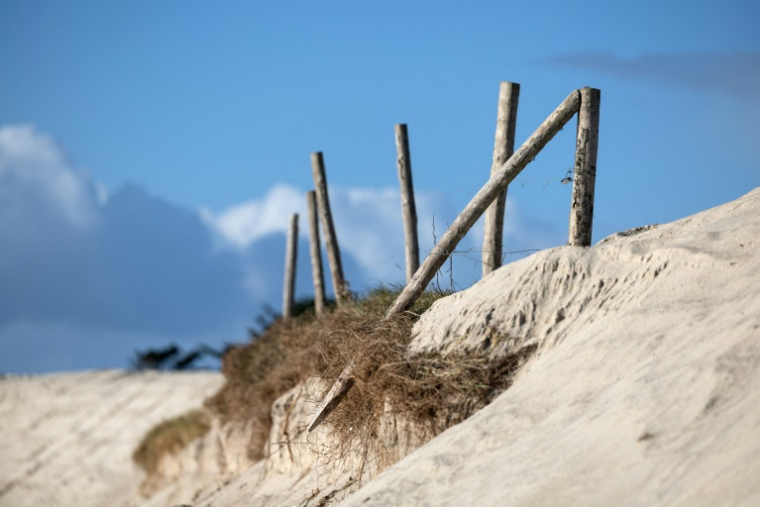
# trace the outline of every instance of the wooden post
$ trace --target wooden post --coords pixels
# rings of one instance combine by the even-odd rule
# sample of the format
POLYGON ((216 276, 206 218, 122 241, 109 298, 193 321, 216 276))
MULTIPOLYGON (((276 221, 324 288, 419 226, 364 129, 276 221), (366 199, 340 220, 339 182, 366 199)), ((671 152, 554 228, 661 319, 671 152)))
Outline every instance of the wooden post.
POLYGON ((569 230, 568 245, 587 247, 591 245, 593 218, 596 169, 598 145, 600 96, 600 90, 586 87, 580 90, 581 99, 578 117, 577 140, 569 230))
POLYGON ((307 204, 310 235, 310 252, 314 289, 315 315, 320 316, 323 314, 326 303, 324 284, 324 279, 322 267, 321 247, 317 212, 316 195, 316 191, 307 191, 307 204))
POLYGON ((401 195, 402 214, 404 224, 405 244, 406 278, 407 283, 411 280, 419 265, 419 251, 417 231, 417 219, 413 186, 410 154, 407 128, 407 124, 396 124, 395 129, 395 135, 397 151, 397 164, 401 195))
POLYGON ((289 232, 287 240, 285 270, 283 296, 283 307, 282 314, 284 319, 291 318, 293 314, 296 267, 298 240, 298 214, 294 213, 291 217, 289 232))
POLYGON ((346 396, 354 384, 354 379, 352 376, 354 368, 353 360, 346 365, 341 373, 316 410, 314 415, 307 428, 308 433, 314 430, 340 403, 346 396))
POLYGON ((318 207, 324 233, 334 292, 338 306, 350 300, 350 293, 345 282, 339 248, 332 218, 327 188, 326 177, 322 152, 316 152, 311 155, 312 172, 314 181, 318 207))
POLYGON ((529 138, 502 166, 497 173, 492 176, 450 226, 439 242, 393 304, 385 314, 386 319, 409 308, 424 290, 459 242, 497 196, 527 165, 570 119, 577 112, 580 101, 580 92, 577 90, 572 92, 529 138))
MULTIPOLYGON (((518 83, 500 82, 500 88, 494 148, 491 175, 496 174, 513 153, 514 149, 516 124, 520 87, 518 83)), ((484 237, 482 257, 482 273, 483 277, 501 266, 502 260, 503 226, 507 188, 505 187, 486 211, 484 225, 484 237)))

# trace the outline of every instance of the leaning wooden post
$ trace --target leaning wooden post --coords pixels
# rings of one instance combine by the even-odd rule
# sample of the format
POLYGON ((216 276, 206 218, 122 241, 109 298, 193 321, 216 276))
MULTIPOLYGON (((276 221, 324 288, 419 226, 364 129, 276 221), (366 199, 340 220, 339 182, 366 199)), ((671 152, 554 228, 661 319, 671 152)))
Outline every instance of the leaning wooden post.
POLYGON ((327 189, 326 177, 322 152, 316 152, 311 155, 312 170, 319 212, 324 233, 334 292, 338 305, 350 300, 350 293, 345 282, 339 248, 332 217, 327 189))
MULTIPOLYGON (((520 84, 508 82, 501 82, 498 105, 497 120, 491 175, 495 175, 514 152, 516 122, 520 88, 520 84)), ((482 273, 483 277, 502 265, 502 256, 503 228, 507 188, 505 188, 488 208, 485 213, 483 250, 482 255, 482 273)))
POLYGON ((296 266, 298 241, 298 214, 294 213, 291 217, 289 232, 287 240, 285 270, 283 297, 283 307, 282 314, 285 319, 292 317, 293 313, 295 285, 296 266))
POLYGON ((586 87, 580 90, 581 99, 578 118, 576 154, 573 181, 573 187, 570 217, 568 244, 572 246, 581 246, 586 247, 591 245, 593 218, 596 169, 598 145, 600 96, 600 90, 586 87))
POLYGON ((315 315, 320 316, 323 314, 326 303, 324 284, 324 279, 322 267, 321 247, 317 212, 316 195, 316 191, 307 191, 307 205, 310 235, 310 252, 314 289, 314 293, 315 315))
POLYGON ((409 145, 407 128, 407 124, 396 124, 395 129, 395 135, 397 151, 397 164, 401 195, 402 214, 404 223, 405 245, 406 275, 406 281, 409 282, 419 267, 419 250, 417 232, 417 219, 413 186, 409 145))
POLYGON ((502 190, 513 180, 568 121, 577 112, 580 101, 580 94, 578 90, 572 92, 515 153, 505 162, 497 173, 492 176, 450 226, 437 244, 385 315, 386 319, 409 308, 424 290, 459 242, 502 190))

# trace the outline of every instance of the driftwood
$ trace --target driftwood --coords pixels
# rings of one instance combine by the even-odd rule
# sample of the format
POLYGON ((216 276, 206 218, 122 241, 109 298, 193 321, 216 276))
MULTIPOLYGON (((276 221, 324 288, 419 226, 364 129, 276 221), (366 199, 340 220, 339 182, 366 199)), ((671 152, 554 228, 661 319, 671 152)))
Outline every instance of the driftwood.
POLYGON ((395 134, 397 150, 397 165, 401 196, 402 213, 404 226, 405 242, 406 280, 409 283, 419 266, 419 251, 417 231, 417 218, 414 195, 407 125, 398 123, 395 127, 395 134))
MULTIPOLYGON (((515 134, 520 87, 518 83, 502 82, 500 86, 497 114, 497 121, 493 154, 493 161, 490 175, 495 175, 514 152, 515 134)), ((505 187, 486 210, 484 221, 484 237, 482 257, 482 273, 483 277, 501 266, 503 249, 503 228, 507 188, 505 187)))
POLYGON ((596 169, 598 145, 600 97, 600 90, 586 87, 580 90, 581 99, 578 120, 576 152, 569 230, 569 245, 586 247, 591 245, 593 218, 596 169))

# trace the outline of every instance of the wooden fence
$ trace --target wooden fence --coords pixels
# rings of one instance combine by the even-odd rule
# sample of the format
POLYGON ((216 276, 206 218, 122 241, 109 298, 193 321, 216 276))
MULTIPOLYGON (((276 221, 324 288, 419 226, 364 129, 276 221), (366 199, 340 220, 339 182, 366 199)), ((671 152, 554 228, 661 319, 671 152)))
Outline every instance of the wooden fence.
MULTIPOLYGON (((485 212, 483 258, 483 277, 501 265, 504 210, 508 185, 536 156, 541 150, 567 123, 577 112, 578 120, 568 245, 586 247, 591 245, 599 122, 600 90, 586 87, 572 92, 517 150, 513 152, 520 85, 503 81, 500 86, 495 143, 490 178, 449 227, 419 268, 416 221, 408 137, 406 124, 396 125, 397 160, 405 235, 407 284, 383 317, 387 319, 408 309, 422 293, 465 235, 485 212)), ((339 302, 347 300, 347 287, 343 278, 337 241, 331 219, 322 154, 312 154, 312 161, 317 201, 322 219, 336 296, 339 302)), ((353 363, 349 363, 318 407, 307 431, 313 430, 334 410, 353 385, 353 363)), ((314 253, 315 243, 318 251, 318 231, 312 225, 312 266, 317 261, 321 277, 321 259, 314 253)), ((315 293, 323 287, 314 270, 315 293)), ((309 212, 313 209, 310 196, 309 212)))
MULTIPOLYGON (((385 319, 407 310, 423 292, 466 234, 484 213, 483 276, 498 268, 502 261, 502 236, 505 204, 508 185, 536 156, 541 150, 567 123, 577 112, 578 120, 568 245, 585 247, 591 244, 599 121, 600 90, 586 87, 572 92, 515 152, 514 143, 520 85, 503 81, 500 86, 493 160, 489 179, 450 226, 420 266, 416 215, 407 124, 395 125, 397 162, 405 240, 406 277, 407 283, 386 314, 385 319)), ((317 315, 322 314, 325 306, 324 285, 317 213, 321 220, 336 302, 340 305, 351 300, 351 295, 343 273, 342 262, 330 206, 323 154, 319 152, 311 154, 312 171, 315 189, 307 194, 311 242, 310 247, 317 315)), ((288 316, 292 310, 295 273, 286 271, 283 315, 288 316)), ((292 220, 286 265, 295 267, 296 244, 291 244, 297 236, 297 214, 292 220)))

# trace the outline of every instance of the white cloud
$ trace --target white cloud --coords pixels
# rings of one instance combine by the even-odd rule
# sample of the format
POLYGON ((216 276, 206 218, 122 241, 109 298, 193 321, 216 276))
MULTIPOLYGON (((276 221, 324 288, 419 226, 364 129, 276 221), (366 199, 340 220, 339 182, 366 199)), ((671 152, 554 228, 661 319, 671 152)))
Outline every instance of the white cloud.
POLYGON ((25 321, 19 320, 0 327, 0 372, 37 373, 86 369, 127 368, 138 350, 161 348, 173 343, 187 353, 202 343, 221 350, 226 343, 243 341, 246 337, 246 326, 251 322, 230 322, 226 333, 198 333, 172 337, 161 334, 151 334, 116 328, 91 327, 86 324, 74 322, 25 321))
MULTIPOLYGON (((340 248, 343 256, 350 256, 360 270, 345 273, 354 290, 360 290, 383 284, 403 284, 405 274, 404 237, 398 188, 360 188, 335 185, 328 190, 340 248)), ((205 221, 222 239, 227 248, 259 251, 261 240, 274 234, 285 235, 289 226, 289 216, 296 211, 300 215, 299 230, 302 243, 308 242, 308 230, 305 206, 305 190, 279 184, 261 197, 227 209, 216 215, 206 210, 201 213, 205 221)), ((435 238, 440 239, 460 211, 452 200, 439 193, 423 191, 415 195, 418 220, 418 233, 421 261, 433 249, 435 238)), ((524 215, 516 202, 508 198, 505 219, 505 252, 509 252, 510 245, 524 245, 526 249, 558 245, 558 237, 551 228, 524 215)), ((454 261, 459 265, 454 277, 459 287, 467 286, 480 276, 480 259, 483 237, 481 219, 457 248, 454 261)), ((255 292, 262 293, 269 278, 259 265, 248 264, 247 286, 255 292)), ((301 247, 301 256, 307 256, 308 249, 301 247)), ((514 260, 514 256, 507 255, 506 262, 514 260)), ((277 258, 273 261, 280 264, 282 259, 277 258)))
MULTIPOLYGON (((405 277, 404 236, 398 187, 362 188, 335 185, 330 188, 330 203, 341 252, 344 258, 349 256, 355 264, 355 269, 343 268, 353 290, 362 290, 384 284, 402 285, 405 277)), ((222 238, 222 244, 228 248, 256 251, 258 261, 262 245, 258 242, 274 234, 283 236, 287 233, 291 213, 300 213, 299 229, 301 241, 308 245, 308 234, 305 190, 279 184, 261 197, 227 209, 216 215, 205 209, 202 213, 205 222, 222 238)), ((544 223, 524 214, 517 201, 510 197, 507 202, 504 224, 505 263, 526 255, 525 251, 561 244, 561 239, 552 224, 544 223), (520 253, 509 253, 517 244, 520 253)), ((422 191, 415 194, 418 221, 417 226, 421 261, 433 249, 435 238, 440 239, 460 210, 453 200, 438 192, 422 191)), ((457 287, 466 287, 479 278, 481 271, 480 259, 483 240, 482 220, 479 220, 454 253, 454 278, 457 287)), ((246 284, 253 293, 264 293, 271 278, 260 265, 248 262, 246 284)), ((308 248, 301 247, 301 257, 308 256, 308 248)), ((283 261, 277 257, 271 261, 278 265, 283 261)), ((309 267, 301 277, 309 277, 309 267)))
MULTIPOLYGON (((372 284, 376 285, 382 283, 403 284, 405 277, 404 237, 399 188, 387 187, 382 189, 350 188, 336 187, 334 213, 341 246, 352 254, 366 270, 372 284)), ((421 263, 434 245, 432 226, 435 222, 436 234, 439 238, 445 230, 446 222, 451 222, 456 216, 455 206, 437 193, 420 192, 415 195, 415 205, 418 219, 417 228, 421 263)))
POLYGON ((170 342, 199 339, 219 342, 237 340, 245 335, 245 323, 252 324, 257 311, 255 299, 243 289, 244 267, 242 257, 225 251, 212 254, 213 236, 193 210, 179 208, 151 195, 138 186, 127 186, 109 195, 104 188, 76 169, 52 139, 29 126, 7 126, 0 129, 0 302, 0 370, 29 371, 89 367, 125 360, 122 351, 145 346, 148 336, 160 347, 170 342), (86 351, 97 349, 98 354, 64 354, 44 346, 50 339, 51 328, 60 331, 54 335, 63 351, 75 346, 74 336, 86 351))
POLYGON ((217 216, 207 210, 201 210, 202 217, 211 225, 232 245, 242 248, 246 248, 256 240, 273 233, 286 233, 289 225, 291 213, 299 213, 302 218, 300 223, 305 223, 306 210, 304 193, 292 187, 284 185, 278 185, 272 188, 261 200, 253 200, 229 208, 217 216))
POLYGON ((1 204, 6 216, 18 214, 28 201, 36 201, 37 208, 43 205, 52 213, 62 216, 68 225, 79 228, 87 228, 95 223, 97 216, 97 197, 86 177, 72 168, 63 152, 50 137, 36 131, 31 125, 0 127, 0 189, 5 190, 1 204))
MULTIPOLYGON (((354 273, 371 285, 390 282, 399 283, 404 277, 404 257, 403 230, 398 189, 389 187, 377 189, 334 186, 328 191, 339 244, 343 256, 349 255, 364 270, 362 274, 354 273)), ((299 213, 299 231, 302 241, 309 241, 305 191, 289 186, 279 185, 274 187, 261 198, 249 201, 229 208, 216 215, 207 210, 201 212, 204 221, 220 235, 227 246, 239 249, 254 248, 259 240, 273 234, 287 234, 291 213, 299 213)), ((423 234, 419 237, 422 256, 432 247, 432 235, 425 233, 426 224, 431 224, 434 216, 440 221, 451 215, 451 206, 436 194, 424 194, 417 195, 416 202, 419 217, 418 228, 423 234)), ((261 289, 261 275, 252 272, 249 276, 249 286, 261 289)))
MULTIPOLYGON (((122 361, 125 351, 196 339, 216 344, 242 338, 265 304, 279 310, 281 302, 286 232, 292 212, 301 214, 297 290, 299 298, 312 294, 305 190, 283 185, 274 186, 262 197, 234 206, 218 214, 177 207, 133 184, 111 192, 73 167, 55 141, 28 126, 0 128, 0 296, 0 368, 34 371, 114 365, 116 351, 122 361), (52 332, 60 342, 58 349, 37 360, 34 350, 46 350, 52 332), (65 354, 65 350, 90 351, 65 354)), ((404 239, 398 188, 330 187, 330 199, 346 275, 353 290, 361 291, 383 284, 404 284, 404 239)), ((462 206, 444 194, 423 191, 416 194, 421 258, 433 247, 433 222, 439 239, 462 206)), ((457 250, 472 252, 455 254, 454 275, 458 286, 466 287, 480 276, 479 253, 483 235, 477 227, 457 250)), ((535 239, 542 229, 508 200, 507 238, 535 239)))

